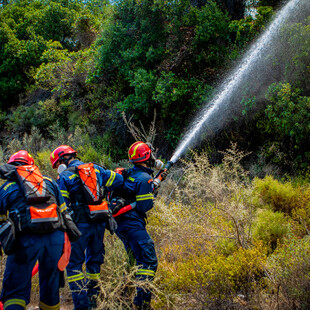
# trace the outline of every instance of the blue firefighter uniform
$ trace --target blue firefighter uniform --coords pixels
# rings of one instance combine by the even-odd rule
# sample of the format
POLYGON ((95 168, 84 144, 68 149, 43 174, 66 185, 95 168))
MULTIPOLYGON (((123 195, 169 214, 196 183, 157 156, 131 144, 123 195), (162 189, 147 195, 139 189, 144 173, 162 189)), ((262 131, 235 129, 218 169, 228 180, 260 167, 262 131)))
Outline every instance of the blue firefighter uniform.
MULTIPOLYGON (((26 309, 26 305, 30 302, 31 282, 32 269, 39 260, 40 302, 40 309, 47 310, 55 310, 60 309, 59 300, 59 294, 60 272, 57 267, 58 261, 62 254, 64 242, 64 231, 57 230, 53 232, 45 234, 37 234, 30 232, 18 232, 16 236, 17 250, 12 254, 7 257, 6 267, 3 280, 3 287, 1 297, 5 310, 15 310, 26 309)), ((4 221, 8 212, 10 217, 14 219, 17 228, 16 215, 23 213, 27 205, 21 188, 17 183, 7 181, 0 189, 0 220, 4 221)), ((53 194, 56 198, 57 204, 63 212, 67 207, 55 181, 45 176, 44 178, 49 192, 53 194)))
MULTIPOLYGON (((146 230, 146 212, 153 208, 153 202, 154 198, 153 191, 153 179, 150 175, 154 172, 151 169, 137 165, 132 168, 129 172, 129 176, 124 183, 124 191, 127 202, 136 201, 136 208, 116 218, 118 225, 116 233, 122 241, 130 258, 133 255, 139 268, 136 274, 136 278, 142 281, 146 279, 152 280, 154 278, 158 263, 153 240, 151 238, 146 230)), ((151 299, 151 292, 147 290, 137 287, 137 294, 133 303, 140 308, 147 309, 149 306, 151 299)))
MULTIPOLYGON (((72 296, 74 304, 76 310, 81 309, 87 309, 95 306, 95 296, 97 296, 99 290, 96 286, 100 275, 100 267, 104 259, 104 248, 103 241, 106 224, 105 222, 93 223, 89 218, 86 211, 81 181, 79 177, 76 173, 69 169, 62 172, 59 176, 57 182, 60 188, 62 194, 66 202, 74 212, 73 218, 82 235, 78 241, 72 244, 70 260, 67 269, 67 277, 70 288, 72 292, 72 296), (86 266, 86 273, 87 279, 84 278, 84 274, 81 268, 85 260, 86 266)), ((99 183, 100 187, 105 187, 112 191, 123 184, 123 177, 110 170, 106 170, 97 165, 94 165, 99 183)), ((76 159, 69 163, 68 168, 78 166, 84 163, 76 159)))

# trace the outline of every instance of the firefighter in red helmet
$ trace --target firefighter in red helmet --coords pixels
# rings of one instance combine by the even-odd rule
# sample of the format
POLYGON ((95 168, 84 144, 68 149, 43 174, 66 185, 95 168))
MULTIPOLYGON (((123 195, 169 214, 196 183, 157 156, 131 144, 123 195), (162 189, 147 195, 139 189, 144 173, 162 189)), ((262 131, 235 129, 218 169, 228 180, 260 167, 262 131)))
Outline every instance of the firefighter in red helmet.
POLYGON ((73 215, 72 216, 76 224, 82 233, 81 238, 76 242, 72 244, 72 248, 70 260, 67 269, 67 277, 72 294, 75 310, 96 309, 96 301, 99 291, 98 282, 100 274, 100 268, 104 258, 104 249, 103 240, 106 227, 113 233, 116 228, 116 223, 108 209, 108 205, 103 193, 106 188, 113 191, 123 184, 123 177, 94 163, 84 163, 77 158, 77 152, 71 147, 67 145, 61 145, 54 150, 50 156, 51 163, 53 168, 58 168, 59 175, 57 182, 60 188, 62 194, 73 215), (83 263, 86 263, 86 279, 84 278, 83 263))
MULTIPOLYGON (((153 173, 152 167, 154 167, 156 161, 153 155, 151 146, 144 142, 138 141, 131 145, 128 152, 129 161, 134 165, 131 169, 127 171, 122 192, 114 193, 125 199, 124 206, 135 202, 135 208, 130 211, 116 217, 118 225, 116 233, 123 243, 130 258, 133 255, 139 268, 136 274, 136 278, 140 281, 153 280, 158 264, 154 243, 146 229, 146 212, 153 208, 154 196, 154 188, 152 175, 153 173)), ((135 309, 150 309, 151 296, 151 292, 144 287, 138 287, 136 296, 134 300, 134 305, 135 309)))
MULTIPOLYGON (((59 291, 61 275, 59 265, 63 253, 66 237, 64 231, 68 229, 64 224, 71 219, 66 211, 67 207, 58 187, 55 181, 41 174, 32 157, 27 151, 22 150, 13 154, 6 164, 0 166, 0 177, 8 180, 0 187, 0 220, 2 224, 0 228, 0 239, 3 250, 8 255, 3 280, 1 299, 5 310, 13 310, 26 309, 26 305, 30 303, 31 279, 32 270, 38 260, 40 267, 40 299, 39 308, 45 310, 60 309, 59 298, 59 291)), ((71 228, 75 229, 77 239, 80 233, 71 220, 71 228)))

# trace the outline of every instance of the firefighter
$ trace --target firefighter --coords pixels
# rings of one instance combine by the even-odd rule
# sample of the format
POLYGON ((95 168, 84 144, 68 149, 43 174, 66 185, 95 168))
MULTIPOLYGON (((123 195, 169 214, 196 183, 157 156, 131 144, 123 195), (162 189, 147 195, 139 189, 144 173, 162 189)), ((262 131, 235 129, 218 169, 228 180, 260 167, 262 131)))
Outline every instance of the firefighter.
MULTIPOLYGON (((63 219, 61 213, 67 213, 67 207, 58 187, 55 181, 48 177, 42 176, 31 155, 26 150, 21 150, 12 155, 6 164, 0 166, 0 176, 8 180, 0 187, 0 218, 2 223, 1 228, 1 246, 8 255, 3 280, 1 299, 5 310, 15 310, 26 309, 26 305, 30 303, 31 281, 32 271, 37 261, 39 262, 40 296, 39 308, 45 310, 55 310, 60 309, 59 298, 59 290, 61 275, 58 264, 63 253, 65 236, 63 219), (8 227, 9 232, 8 236, 4 236, 8 227), (31 183, 34 179, 36 184, 31 183)), ((71 227, 78 238, 79 232, 71 219, 71 227)), ((67 215, 66 221, 71 218, 67 215)))
MULTIPOLYGON (((128 152, 129 160, 134 166, 126 172, 126 176, 122 192, 115 193, 123 198, 126 202, 121 201, 122 205, 127 205, 135 201, 135 208, 128 212, 116 217, 118 227, 116 233, 123 243, 130 259, 133 256, 139 269, 136 274, 136 279, 140 281, 145 281, 146 279, 153 280, 156 272, 158 263, 154 243, 146 229, 146 212, 153 208, 154 196, 154 188, 152 175, 155 162, 151 148, 148 144, 138 141, 131 145, 128 152)), ((134 302, 135 309, 150 309, 151 295, 151 291, 138 286, 134 302)))
POLYGON ((123 178, 122 176, 95 164, 81 162, 77 157, 77 153, 74 149, 67 145, 61 145, 52 152, 50 157, 51 163, 53 168, 58 168, 59 175, 57 182, 60 188, 62 194, 66 202, 73 214, 72 216, 82 235, 80 239, 72 245, 70 261, 67 267, 67 278, 72 294, 75 310, 90 309, 96 309, 96 301, 99 292, 98 281, 100 274, 100 267, 104 260, 104 247, 103 240, 106 227, 113 233, 116 228, 116 223, 108 209, 107 202, 103 199, 104 195, 97 192, 99 190, 106 189, 113 190, 119 187, 123 184, 123 178), (82 266, 85 261, 86 265, 86 280, 82 270, 82 266), (89 172, 89 177, 82 173, 85 170, 89 172))

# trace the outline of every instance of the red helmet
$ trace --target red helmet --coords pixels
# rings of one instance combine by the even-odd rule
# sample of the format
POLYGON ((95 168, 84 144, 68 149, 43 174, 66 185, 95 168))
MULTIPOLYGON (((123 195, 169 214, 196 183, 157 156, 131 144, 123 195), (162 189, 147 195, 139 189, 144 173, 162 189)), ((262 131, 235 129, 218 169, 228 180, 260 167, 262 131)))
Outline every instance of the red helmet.
POLYGON ((151 154, 151 150, 149 146, 147 144, 140 141, 138 141, 131 145, 128 152, 129 160, 130 162, 135 163, 144 162, 148 160, 150 158, 151 154))
POLYGON ((7 163, 21 162, 28 165, 32 165, 34 164, 34 160, 32 156, 26 151, 24 150, 20 150, 12 155, 9 159, 7 163))
POLYGON ((62 145, 58 147, 53 151, 52 152, 50 156, 50 160, 53 168, 56 168, 56 163, 60 160, 61 160, 64 155, 74 154, 78 154, 77 153, 74 149, 67 145, 62 145))

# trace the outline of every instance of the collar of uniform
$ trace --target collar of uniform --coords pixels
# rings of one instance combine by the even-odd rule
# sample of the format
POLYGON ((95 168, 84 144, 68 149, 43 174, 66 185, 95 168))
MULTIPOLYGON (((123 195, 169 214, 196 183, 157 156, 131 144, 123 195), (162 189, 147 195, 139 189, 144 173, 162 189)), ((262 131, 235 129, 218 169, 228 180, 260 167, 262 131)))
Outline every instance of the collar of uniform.
POLYGON ((68 167, 77 166, 81 165, 84 163, 78 160, 79 159, 75 159, 69 163, 68 167))
POLYGON ((134 171, 143 171, 151 175, 154 171, 152 169, 138 165, 135 165, 133 168, 134 171))

